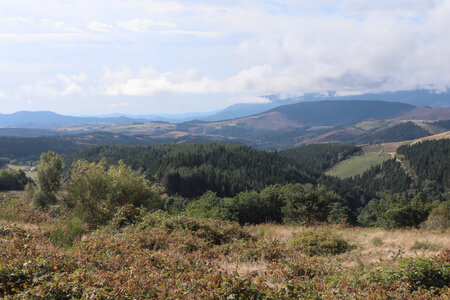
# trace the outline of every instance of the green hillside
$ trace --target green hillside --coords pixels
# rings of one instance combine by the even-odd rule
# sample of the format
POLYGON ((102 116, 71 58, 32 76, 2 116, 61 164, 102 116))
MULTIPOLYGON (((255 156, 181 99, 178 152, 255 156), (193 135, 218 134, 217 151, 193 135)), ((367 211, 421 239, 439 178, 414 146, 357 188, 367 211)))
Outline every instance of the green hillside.
POLYGON ((177 193, 186 197, 197 197, 210 190, 221 196, 233 196, 240 192, 248 190, 261 190, 267 185, 279 183, 298 183, 315 182, 318 174, 294 162, 275 153, 256 150, 250 147, 230 144, 206 143, 194 143, 192 144, 169 144, 150 146, 101 146, 81 150, 66 156, 66 165, 70 165, 74 161, 80 159, 91 161, 98 161, 103 158, 107 159, 108 163, 115 164, 121 159, 135 170, 140 170, 146 174, 147 178, 157 179, 173 194, 177 193))
POLYGON ((391 127, 386 128, 373 132, 364 135, 355 139, 355 143, 371 143, 375 144, 380 143, 395 142, 416 139, 432 135, 428 131, 410 121, 409 122, 401 123, 391 127))
POLYGON ((404 157, 401 158, 407 160, 409 164, 417 176, 419 181, 425 184, 428 180, 429 186, 436 185, 440 187, 441 191, 450 190, 450 139, 443 139, 441 140, 421 142, 410 146, 400 146, 396 152, 404 157))
POLYGON ((391 158, 389 154, 385 153, 378 154, 372 153, 363 153, 365 154, 354 156, 341 162, 325 173, 331 176, 336 176, 340 178, 346 178, 351 177, 362 174, 373 166, 381 164, 382 162, 391 158))

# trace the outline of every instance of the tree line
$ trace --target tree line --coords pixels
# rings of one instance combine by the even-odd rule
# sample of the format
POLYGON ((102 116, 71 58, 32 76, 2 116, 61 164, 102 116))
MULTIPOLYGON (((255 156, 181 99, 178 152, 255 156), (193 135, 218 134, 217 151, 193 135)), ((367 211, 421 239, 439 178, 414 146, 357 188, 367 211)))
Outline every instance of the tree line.
POLYGON ((68 165, 79 159, 98 162, 104 157, 109 164, 116 164, 121 160, 135 170, 139 170, 145 174, 148 179, 157 181, 164 185, 170 194, 178 194, 184 197, 193 198, 199 197, 208 190, 213 191, 222 197, 232 197, 240 192, 248 190, 262 190, 265 186, 278 183, 301 183, 316 182, 320 174, 308 168, 272 152, 260 151, 246 146, 230 144, 208 143, 195 143, 191 144, 169 144, 150 146, 101 146, 80 150, 65 157, 68 165))

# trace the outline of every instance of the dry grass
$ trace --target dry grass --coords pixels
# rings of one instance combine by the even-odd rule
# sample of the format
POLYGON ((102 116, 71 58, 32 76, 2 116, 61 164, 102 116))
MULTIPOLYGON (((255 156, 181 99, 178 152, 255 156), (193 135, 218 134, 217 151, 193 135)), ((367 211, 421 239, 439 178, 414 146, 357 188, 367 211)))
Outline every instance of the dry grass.
MULTIPOLYGON (((387 230, 376 228, 371 228, 332 226, 332 231, 340 235, 351 244, 357 247, 354 250, 337 256, 333 258, 343 266, 347 267, 351 267, 359 265, 371 265, 383 262, 393 261, 398 258, 429 257, 438 255, 445 250, 450 250, 450 231, 433 231, 414 229, 387 230), (432 247, 423 247, 423 249, 414 249, 417 242, 428 243, 432 247), (381 239, 381 245, 378 245, 372 241, 376 238, 381 239)), ((307 228, 300 226, 293 226, 270 224, 263 224, 250 227, 250 231, 254 236, 271 240, 276 239, 286 242, 290 240, 295 233, 300 233, 307 228)))
POLYGON ((16 292, 28 290, 33 295, 47 295, 48 299, 56 298, 60 295, 70 295, 76 298, 98 297, 125 298, 195 299, 338 299, 366 298, 371 299, 446 299, 449 290, 445 287, 438 291, 444 296, 426 290, 410 291, 410 284, 402 277, 392 277, 389 272, 399 272, 397 257, 431 257, 441 254, 450 248, 450 232, 429 231, 410 229, 390 231, 379 229, 325 225, 326 233, 339 235, 353 245, 344 254, 311 256, 292 243, 296 235, 325 228, 268 224, 242 227, 238 225, 209 219, 195 220, 184 217, 180 218, 161 213, 146 214, 140 223, 118 228, 113 221, 109 226, 87 234, 69 249, 55 247, 48 238, 65 219, 32 210, 24 200, 0 204, 0 228, 6 229, 0 237, 0 273, 3 266, 3 282, 9 282, 8 287, 0 285, 4 293, 17 296, 16 292), (45 280, 41 283, 34 280, 37 275, 45 280), (11 215, 20 216, 14 221, 11 215), (374 244, 374 238, 381 241, 374 244))

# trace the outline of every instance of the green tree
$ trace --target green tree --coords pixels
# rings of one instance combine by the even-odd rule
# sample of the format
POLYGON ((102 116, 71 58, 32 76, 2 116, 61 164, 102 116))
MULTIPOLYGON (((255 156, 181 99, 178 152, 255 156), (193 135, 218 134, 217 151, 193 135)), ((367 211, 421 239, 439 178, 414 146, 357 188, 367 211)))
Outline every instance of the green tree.
POLYGON ((330 203, 337 202, 340 200, 338 195, 332 192, 328 192, 323 185, 319 185, 315 186, 311 184, 289 184, 282 187, 282 192, 285 202, 285 206, 282 208, 284 223, 299 223, 309 225, 311 225, 317 222, 325 222, 330 211, 330 203))
POLYGON ((40 207, 45 207, 49 205, 57 203, 57 194, 61 188, 61 180, 63 167, 64 165, 61 156, 51 151, 41 154, 40 160, 38 166, 36 186, 28 184, 27 189, 27 194, 32 200, 34 205, 40 207))
POLYGON ((450 200, 441 203, 436 207, 432 209, 425 223, 425 227, 429 229, 442 229, 444 230, 450 227, 450 200))
POLYGON ((164 203, 160 195, 161 191, 157 186, 153 186, 146 180, 144 176, 135 172, 120 160, 118 166, 111 166, 108 168, 104 159, 97 163, 89 163, 85 161, 78 161, 73 164, 68 190, 67 198, 66 198, 68 206, 74 208, 76 212, 84 217, 86 222, 93 227, 104 224, 112 218, 117 209, 127 204, 131 204, 137 207, 144 207, 150 210, 160 209, 164 207, 164 203))
POLYGON ((223 198, 218 197, 215 193, 211 191, 207 191, 206 193, 202 195, 199 199, 190 202, 186 208, 186 212, 189 216, 203 218, 226 218, 223 205, 225 201, 223 198))

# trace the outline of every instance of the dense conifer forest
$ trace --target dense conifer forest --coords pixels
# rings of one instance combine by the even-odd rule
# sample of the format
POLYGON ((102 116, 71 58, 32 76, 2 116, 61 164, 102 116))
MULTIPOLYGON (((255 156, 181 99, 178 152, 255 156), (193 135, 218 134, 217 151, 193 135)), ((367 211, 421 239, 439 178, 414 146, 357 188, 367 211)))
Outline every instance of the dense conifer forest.
POLYGON ((369 143, 373 144, 382 143, 410 140, 416 139, 424 137, 431 135, 428 131, 410 121, 409 122, 401 123, 388 128, 382 129, 381 130, 365 134, 362 136, 354 140, 355 143, 369 143))
POLYGON ((315 170, 323 172, 349 157, 361 152, 361 148, 353 145, 331 144, 312 144, 303 147, 299 147, 286 150, 279 152, 279 155, 293 160, 299 163, 309 167, 315 170))
POLYGON ((197 197, 210 190, 221 196, 234 196, 240 192, 248 190, 260 190, 268 185, 278 183, 300 183, 315 182, 320 174, 275 153, 256 150, 246 146, 217 144, 219 143, 195 143, 178 145, 170 144, 151 146, 101 146, 81 150, 66 156, 66 165, 70 165, 74 161, 80 159, 91 161, 100 161, 104 156, 110 164, 116 164, 120 159, 134 169, 142 171, 148 179, 155 179, 161 182, 171 194, 179 194, 185 197, 197 197))

